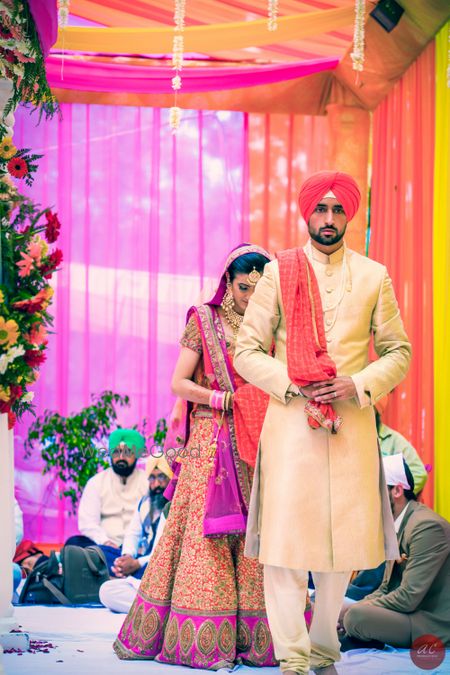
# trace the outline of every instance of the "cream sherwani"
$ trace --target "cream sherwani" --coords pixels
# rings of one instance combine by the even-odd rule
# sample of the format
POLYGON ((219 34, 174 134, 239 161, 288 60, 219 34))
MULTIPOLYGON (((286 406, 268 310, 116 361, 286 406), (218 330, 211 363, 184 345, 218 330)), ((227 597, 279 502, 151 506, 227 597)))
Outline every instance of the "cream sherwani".
MULTIPOLYGON (((320 573, 347 573, 352 570, 374 568, 387 558, 394 558, 399 554, 378 449, 373 404, 398 384, 406 376, 411 356, 411 348, 401 320, 391 281, 384 266, 343 247, 328 257, 307 244, 305 250, 312 263, 321 294, 328 351, 336 365, 338 374, 353 377, 358 397, 333 404, 343 419, 343 424, 336 436, 323 429, 311 430, 304 412, 305 398, 289 396, 290 379, 287 370, 286 343, 286 327, 277 260, 268 263, 248 305, 238 337, 234 362, 236 369, 244 378, 269 394, 270 400, 262 431, 250 507, 246 547, 246 555, 257 556, 267 569, 283 568, 320 573), (372 337, 379 360, 369 364, 369 345, 372 337), (275 358, 268 355, 273 339, 275 343, 275 358)), ((278 658, 300 672, 307 671, 308 663, 289 660, 290 649, 276 649, 278 658)), ((339 656, 337 638, 329 650, 330 662, 339 656)), ((276 593, 272 578, 270 585, 269 593, 276 593)), ((338 584, 346 590, 342 578, 338 584)))

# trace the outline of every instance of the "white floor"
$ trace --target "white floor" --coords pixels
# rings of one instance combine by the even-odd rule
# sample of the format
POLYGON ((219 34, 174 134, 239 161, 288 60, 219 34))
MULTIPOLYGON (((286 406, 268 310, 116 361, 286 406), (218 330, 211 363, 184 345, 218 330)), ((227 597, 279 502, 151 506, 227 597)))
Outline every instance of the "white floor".
MULTIPOLYGON (((45 640, 56 646, 47 653, 3 654, 3 667, 6 675, 32 675, 36 673, 74 675, 123 675, 143 673, 150 675, 161 673, 168 675, 196 675, 210 671, 164 665, 149 661, 120 661, 113 652, 111 646, 125 616, 114 614, 103 608, 36 607, 15 607, 15 616, 22 630, 29 632, 32 640, 45 640)), ((433 675, 450 675, 450 650, 440 668, 430 671, 421 670, 412 663, 408 650, 391 650, 381 652, 373 650, 355 650, 344 654, 342 660, 335 666, 339 675, 403 675, 407 673, 429 673, 433 675)), ((278 669, 239 667, 239 675, 278 675, 278 669)))

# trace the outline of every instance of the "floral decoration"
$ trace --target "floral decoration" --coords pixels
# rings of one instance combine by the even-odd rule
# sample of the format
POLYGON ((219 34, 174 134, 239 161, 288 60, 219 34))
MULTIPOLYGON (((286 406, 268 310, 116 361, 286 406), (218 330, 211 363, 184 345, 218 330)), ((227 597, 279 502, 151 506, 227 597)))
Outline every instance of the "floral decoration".
POLYGON ((57 241, 61 227, 57 214, 48 209, 43 210, 29 198, 21 194, 11 176, 31 185, 37 166, 38 155, 31 155, 29 150, 17 150, 11 138, 5 136, 0 142, 0 252, 1 256, 0 295, 0 413, 7 413, 9 428, 13 427, 17 419, 27 410, 33 411, 34 392, 27 390, 39 378, 39 368, 45 362, 49 328, 52 324, 52 316, 48 313, 54 291, 49 282, 62 262, 62 251, 57 248, 51 249, 51 245, 57 241))
POLYGON ((46 76, 44 64, 44 59, 35 24, 28 3, 24 0, 0 0, 0 76, 12 81, 13 87, 13 93, 4 110, 4 116, 16 108, 20 102, 29 102, 34 107, 38 107, 47 116, 52 116, 58 109, 58 104, 50 89, 46 76))

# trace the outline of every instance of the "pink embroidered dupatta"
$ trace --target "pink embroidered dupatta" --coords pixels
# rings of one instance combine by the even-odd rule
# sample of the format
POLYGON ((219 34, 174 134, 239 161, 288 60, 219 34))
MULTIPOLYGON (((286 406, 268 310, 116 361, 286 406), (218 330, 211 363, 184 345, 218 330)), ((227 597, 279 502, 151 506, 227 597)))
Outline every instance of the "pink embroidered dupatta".
MULTIPOLYGON (((222 536, 228 534, 245 533, 250 492, 248 468, 240 458, 237 449, 235 427, 232 412, 213 411, 215 421, 214 436, 211 440, 211 446, 215 442, 217 446, 212 460, 213 464, 208 484, 203 530, 204 536, 211 537, 222 536)), ((191 308, 189 315, 194 314, 196 318, 202 338, 204 369, 212 389, 232 392, 236 389, 232 368, 226 346, 225 335, 221 320, 215 307, 207 305, 191 308)))

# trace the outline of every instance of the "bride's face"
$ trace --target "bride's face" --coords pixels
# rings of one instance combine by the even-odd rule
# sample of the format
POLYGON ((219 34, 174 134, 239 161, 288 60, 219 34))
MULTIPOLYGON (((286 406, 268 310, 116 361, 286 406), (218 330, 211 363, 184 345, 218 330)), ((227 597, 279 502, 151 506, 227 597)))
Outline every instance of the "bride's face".
POLYGON ((248 282, 248 274, 242 273, 238 273, 231 283, 232 292, 234 301, 234 308, 237 313, 243 315, 248 305, 249 300, 256 287, 248 282))

